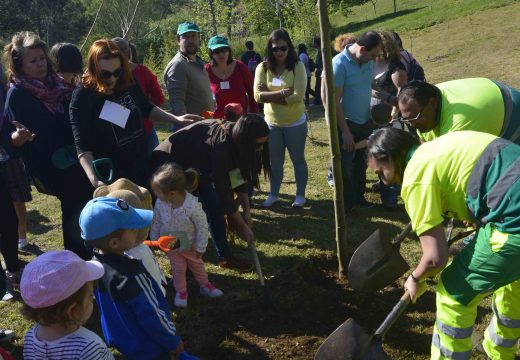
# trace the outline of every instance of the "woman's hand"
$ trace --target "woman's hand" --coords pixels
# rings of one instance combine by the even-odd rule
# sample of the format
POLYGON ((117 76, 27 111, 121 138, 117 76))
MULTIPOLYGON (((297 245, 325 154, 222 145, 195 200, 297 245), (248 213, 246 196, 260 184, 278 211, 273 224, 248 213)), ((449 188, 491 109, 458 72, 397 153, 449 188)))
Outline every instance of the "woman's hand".
POLYGON ((184 126, 186 126, 192 124, 192 123, 200 121, 204 119, 203 117, 198 115, 192 114, 184 114, 186 115, 178 116, 177 115, 176 120, 181 124, 184 126))
POLYGON ((32 133, 21 123, 17 121, 12 121, 12 124, 15 126, 16 130, 11 135, 12 142, 13 146, 18 147, 20 147, 26 143, 26 142, 31 141, 35 138, 36 135, 32 133))
POLYGON ((347 152, 350 152, 355 150, 355 145, 354 138, 351 132, 349 131, 342 131, 342 135, 343 147, 347 152))
POLYGON ((269 89, 267 85, 262 83, 261 82, 258 86, 258 91, 262 92, 267 91, 269 91, 269 89))
POLYGON ((294 88, 290 87, 289 88, 285 88, 283 89, 285 97, 285 98, 290 96, 294 94, 294 88))
POLYGON ((92 185, 95 189, 101 186, 107 185, 105 183, 101 181, 95 176, 93 178, 89 177, 89 179, 92 185))

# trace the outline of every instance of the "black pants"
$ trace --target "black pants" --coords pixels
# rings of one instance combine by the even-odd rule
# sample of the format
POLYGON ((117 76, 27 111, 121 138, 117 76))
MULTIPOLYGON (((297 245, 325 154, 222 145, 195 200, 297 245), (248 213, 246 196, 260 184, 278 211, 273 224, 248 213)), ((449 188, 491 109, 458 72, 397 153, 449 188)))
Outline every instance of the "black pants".
POLYGON ((20 269, 20 265, 18 257, 18 221, 11 196, 10 195, 7 188, 3 166, 0 163, 0 250, 4 259, 7 270, 12 273, 17 271, 20 269))

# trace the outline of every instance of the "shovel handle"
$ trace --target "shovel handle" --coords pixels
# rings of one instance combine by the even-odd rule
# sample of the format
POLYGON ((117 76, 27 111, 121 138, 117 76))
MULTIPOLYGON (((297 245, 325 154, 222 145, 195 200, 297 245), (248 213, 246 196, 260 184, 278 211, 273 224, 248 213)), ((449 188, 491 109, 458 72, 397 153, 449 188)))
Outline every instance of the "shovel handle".
POLYGON ((393 240, 392 239, 392 244, 397 245, 399 245, 406 237, 411 231, 412 230, 412 226, 411 222, 409 222, 397 237, 393 240))
POLYGON ((403 295, 388 315, 383 322, 375 332, 374 335, 375 336, 383 337, 386 333, 393 325, 400 316, 404 311, 410 302, 411 300, 408 290, 407 289, 403 295))
POLYGON ((252 253, 255 266, 259 279, 260 285, 263 287, 265 285, 262 271, 257 252, 256 247, 252 241, 249 245, 250 248, 252 253))

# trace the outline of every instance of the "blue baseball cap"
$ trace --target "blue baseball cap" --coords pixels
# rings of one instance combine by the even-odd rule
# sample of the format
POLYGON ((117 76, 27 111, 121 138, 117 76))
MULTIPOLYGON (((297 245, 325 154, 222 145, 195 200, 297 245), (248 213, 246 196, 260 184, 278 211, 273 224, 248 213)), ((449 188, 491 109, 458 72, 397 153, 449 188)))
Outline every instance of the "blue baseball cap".
POLYGON ((121 199, 106 197, 100 197, 90 200, 84 207, 80 215, 79 222, 81 230, 81 237, 87 241, 98 239, 120 229, 141 229, 150 225, 153 219, 153 210, 136 209, 131 206, 125 201, 121 199))
POLYGON ((197 24, 196 24, 192 22, 185 22, 178 25, 177 34, 179 36, 185 33, 190 32, 196 32, 200 33, 200 29, 197 24))

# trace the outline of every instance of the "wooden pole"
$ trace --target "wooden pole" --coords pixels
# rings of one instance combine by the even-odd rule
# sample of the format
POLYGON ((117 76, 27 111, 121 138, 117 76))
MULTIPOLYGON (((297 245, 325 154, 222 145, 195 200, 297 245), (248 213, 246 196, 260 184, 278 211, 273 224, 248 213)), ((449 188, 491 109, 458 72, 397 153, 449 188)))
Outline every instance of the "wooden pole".
POLYGON ((341 167, 341 154, 340 150, 336 114, 335 89, 333 75, 329 20, 326 0, 318 0, 320 26, 321 46, 325 76, 325 116, 329 129, 329 139, 334 181, 335 236, 336 236, 338 264, 338 274, 340 278, 346 277, 347 271, 347 241, 345 211, 343 199, 343 183, 341 167))

